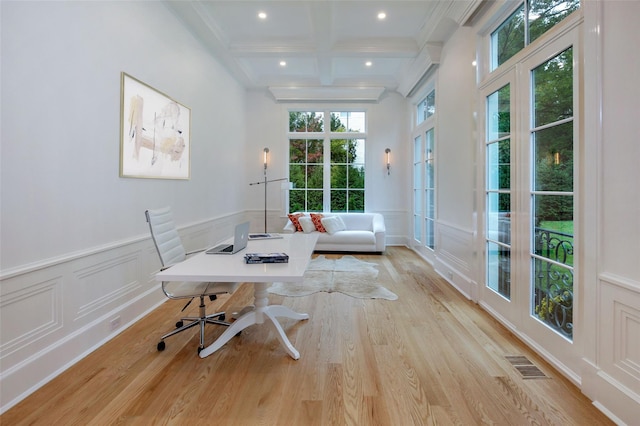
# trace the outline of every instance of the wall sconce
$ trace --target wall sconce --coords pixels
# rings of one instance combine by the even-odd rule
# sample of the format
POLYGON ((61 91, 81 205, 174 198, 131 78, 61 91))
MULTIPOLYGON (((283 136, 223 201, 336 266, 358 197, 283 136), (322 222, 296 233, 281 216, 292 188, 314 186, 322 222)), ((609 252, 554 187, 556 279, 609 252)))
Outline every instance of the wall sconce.
POLYGON ((269 148, 265 147, 263 151, 263 157, 264 171, 266 175, 267 166, 268 164, 268 158, 269 148))
POLYGON ((390 174, 390 154, 391 150, 388 148, 385 149, 386 159, 386 166, 388 174, 389 176, 390 174))

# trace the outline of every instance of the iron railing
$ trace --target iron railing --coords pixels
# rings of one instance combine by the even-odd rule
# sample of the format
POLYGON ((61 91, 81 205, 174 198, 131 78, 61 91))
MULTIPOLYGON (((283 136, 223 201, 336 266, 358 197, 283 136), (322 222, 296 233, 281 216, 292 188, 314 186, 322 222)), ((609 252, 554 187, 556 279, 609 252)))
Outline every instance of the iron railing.
POLYGON ((552 328, 567 337, 572 339, 573 327, 573 256, 574 252, 573 235, 537 227, 534 230, 534 252, 537 256, 533 257, 534 300, 534 310, 539 319, 552 328))

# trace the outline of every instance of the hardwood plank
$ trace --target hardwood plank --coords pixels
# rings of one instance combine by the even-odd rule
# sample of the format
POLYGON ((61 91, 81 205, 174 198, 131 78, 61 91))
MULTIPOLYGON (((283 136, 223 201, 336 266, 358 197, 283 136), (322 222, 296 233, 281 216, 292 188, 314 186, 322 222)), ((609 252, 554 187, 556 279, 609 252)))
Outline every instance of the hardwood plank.
MULTIPOLYGON (((270 301, 310 314, 309 321, 282 320, 283 328, 301 354, 299 361, 292 360, 280 345, 268 324, 250 326, 216 353, 202 360, 197 355, 197 330, 170 337, 164 352, 156 352, 157 338, 175 324, 183 303, 169 301, 2 415, 1 425, 83 425, 140 424, 315 425, 516 424, 613 425, 578 389, 473 302, 467 301, 414 252, 403 247, 389 247, 384 255, 358 254, 357 258, 378 264, 378 281, 400 297, 397 301, 358 299, 338 293, 321 293, 299 298, 270 295, 270 301), (504 356, 523 355, 548 376, 544 379, 524 379, 504 356)), ((219 298, 208 309, 233 311, 252 302, 252 285, 244 283, 234 295, 219 298)), ((205 338, 209 343, 224 331, 222 327, 208 327, 205 338)), ((324 254, 330 258, 339 258, 339 254, 324 254)), ((197 305, 187 309, 196 314, 197 305)))

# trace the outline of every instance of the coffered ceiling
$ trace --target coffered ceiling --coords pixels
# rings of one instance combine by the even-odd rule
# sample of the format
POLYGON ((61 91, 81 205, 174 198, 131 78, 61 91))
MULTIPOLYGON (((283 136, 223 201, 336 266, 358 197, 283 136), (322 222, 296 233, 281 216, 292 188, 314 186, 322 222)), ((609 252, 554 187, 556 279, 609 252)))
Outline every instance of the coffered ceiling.
POLYGON ((335 0, 308 1, 302 0, 278 1, 211 0, 207 1, 166 1, 168 7, 233 75, 248 89, 268 89, 278 101, 324 100, 341 101, 377 101, 385 91, 396 91, 406 97, 439 62, 442 45, 457 28, 471 19, 482 0, 341 1, 335 0))

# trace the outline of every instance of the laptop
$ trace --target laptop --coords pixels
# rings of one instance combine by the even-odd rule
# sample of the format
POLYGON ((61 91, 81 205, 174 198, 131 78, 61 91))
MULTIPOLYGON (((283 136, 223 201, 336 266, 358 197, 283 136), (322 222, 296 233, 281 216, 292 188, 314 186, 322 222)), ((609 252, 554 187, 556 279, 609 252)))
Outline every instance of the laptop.
POLYGON ((236 225, 234 235, 234 240, 233 244, 224 243, 214 247, 206 251, 207 254, 234 254, 246 248, 248 240, 250 222, 247 222, 236 225))

